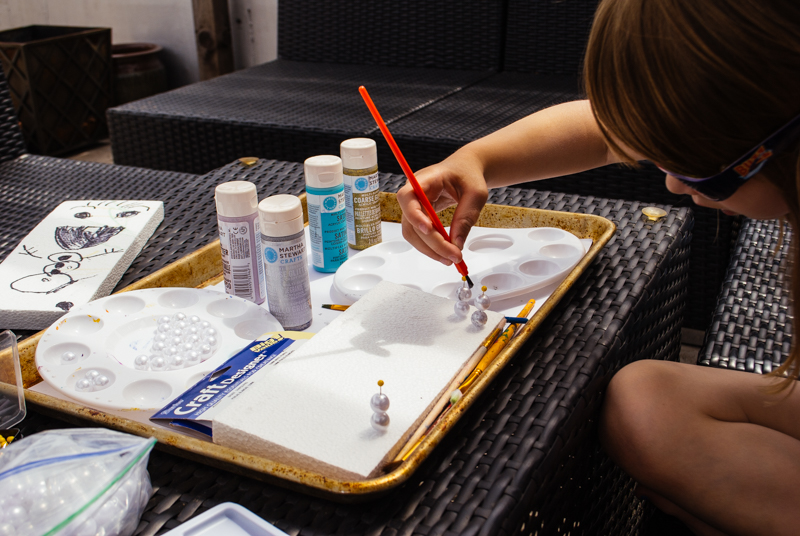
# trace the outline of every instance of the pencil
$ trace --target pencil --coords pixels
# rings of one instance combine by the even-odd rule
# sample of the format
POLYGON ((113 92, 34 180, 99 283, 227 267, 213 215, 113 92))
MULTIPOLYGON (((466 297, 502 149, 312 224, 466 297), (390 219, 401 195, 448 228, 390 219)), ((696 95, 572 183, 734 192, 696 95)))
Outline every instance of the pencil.
MULTIPOLYGON (((395 461, 402 463, 425 435, 440 415, 442 411, 449 402, 449 393, 460 384, 460 380, 454 379, 445 391, 448 395, 440 399, 428 414, 412 436, 409 439, 405 446, 395 458, 395 461)), ((484 339, 484 341, 477 351, 471 356, 465 368, 470 369, 478 363, 486 353, 488 349, 502 332, 502 322, 484 339)), ((396 462, 390 462, 393 466, 396 462)))
MULTIPOLYGON (((517 329, 517 323, 511 323, 494 344, 490 347, 485 355, 472 372, 459 387, 462 394, 465 394, 475 381, 513 337, 517 329)), ((535 299, 531 299, 520 312, 520 317, 526 317, 535 305, 535 299)), ((528 318, 522 318, 526 323, 528 318)))
MULTIPOLYGON (((452 407, 454 403, 450 402, 445 408, 438 412, 432 411, 415 434, 409 440, 407 445, 393 461, 388 463, 383 469, 383 473, 389 473, 398 467, 411 455, 427 436, 430 431, 447 413, 452 407), (430 415, 437 415, 431 420, 430 415)), ((494 359, 513 337, 517 328, 516 323, 512 323, 503 332, 501 336, 497 338, 485 352, 471 373, 459 386, 458 390, 463 394, 467 392, 477 378, 494 359)), ((527 316, 535 305, 535 299, 530 299, 520 312, 519 316, 527 320, 527 316)))
POLYGON ((340 311, 344 311, 348 309, 350 307, 349 305, 327 304, 323 304, 322 307, 323 308, 340 311))

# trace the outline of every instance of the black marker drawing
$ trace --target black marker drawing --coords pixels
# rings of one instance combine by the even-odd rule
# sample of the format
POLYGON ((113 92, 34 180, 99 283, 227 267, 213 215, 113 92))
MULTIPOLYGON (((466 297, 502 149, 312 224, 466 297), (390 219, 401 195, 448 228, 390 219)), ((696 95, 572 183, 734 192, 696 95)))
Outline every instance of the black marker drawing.
POLYGON ((24 255, 28 255, 35 258, 40 258, 38 259, 42 258, 38 256, 35 254, 38 253, 35 249, 31 248, 29 250, 28 246, 24 245, 22 247, 24 252, 19 252, 19 254, 24 255))
MULTIPOLYGON (((112 248, 97 254, 84 257, 80 253, 67 251, 50 254, 47 258, 51 263, 44 266, 41 273, 32 274, 13 281, 9 286, 14 290, 25 293, 52 294, 59 291, 85 278, 77 279, 66 273, 80 268, 82 261, 95 257, 116 253, 120 253, 125 250, 112 248)), ((63 305, 70 302, 61 302, 55 306, 63 309, 63 305)))
MULTIPOLYGON (((119 219, 135 217, 143 211, 150 211, 152 207, 134 202, 115 202, 111 201, 99 202, 90 202, 83 205, 78 205, 69 210, 82 209, 101 210, 98 216, 109 217, 110 215, 108 211, 117 208, 121 210, 112 216, 119 219)), ((72 215, 76 218, 81 219, 86 219, 96 215, 91 212, 86 210, 82 210, 72 215)))
POLYGON ((125 229, 124 227, 95 226, 91 227, 83 226, 76 227, 68 226, 60 226, 55 229, 54 238, 57 244, 64 250, 75 250, 89 248, 105 242, 125 229))
POLYGON ((61 309, 65 312, 67 312, 75 305, 71 302, 60 302, 56 304, 56 307, 61 309))

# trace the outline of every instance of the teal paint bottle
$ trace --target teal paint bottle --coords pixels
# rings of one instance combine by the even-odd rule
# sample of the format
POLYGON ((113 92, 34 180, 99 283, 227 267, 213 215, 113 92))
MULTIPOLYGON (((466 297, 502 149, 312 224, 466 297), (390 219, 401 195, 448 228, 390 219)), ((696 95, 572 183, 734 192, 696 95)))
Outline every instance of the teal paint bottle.
POLYGON ((348 259, 347 225, 342 161, 339 157, 331 155, 320 155, 309 158, 304 162, 312 265, 319 272, 334 272, 348 259))

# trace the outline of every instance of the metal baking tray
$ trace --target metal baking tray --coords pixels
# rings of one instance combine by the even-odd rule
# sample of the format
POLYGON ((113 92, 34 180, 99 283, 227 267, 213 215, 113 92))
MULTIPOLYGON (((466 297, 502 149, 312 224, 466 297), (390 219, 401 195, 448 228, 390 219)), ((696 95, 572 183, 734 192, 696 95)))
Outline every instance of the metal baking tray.
MULTIPOLYGON (((94 424, 142 436, 157 438, 160 448, 177 455, 310 494, 345 502, 370 499, 389 491, 407 480, 485 389, 502 368, 510 361, 614 234, 616 226, 607 219, 599 216, 497 205, 485 205, 477 226, 496 228, 556 227, 593 241, 590 249, 550 297, 478 378, 462 400, 440 419, 406 460, 382 476, 366 480, 350 481, 337 480, 321 474, 286 465, 171 431, 167 428, 151 426, 82 406, 76 403, 29 390, 42 379, 37 372, 35 361, 36 347, 44 331, 19 343, 19 353, 27 403, 38 410, 77 424, 94 424)), ((206 287, 222 280, 222 265, 219 242, 215 241, 127 287, 119 292, 158 287, 206 287)), ((400 222, 402 213, 394 194, 381 193, 382 221, 400 222)), ((440 212, 443 225, 449 226, 453 213, 453 208, 440 212)), ((9 352, 0 353, 0 367, 12 358, 9 352)), ((306 217, 305 196, 300 195, 306 217)))

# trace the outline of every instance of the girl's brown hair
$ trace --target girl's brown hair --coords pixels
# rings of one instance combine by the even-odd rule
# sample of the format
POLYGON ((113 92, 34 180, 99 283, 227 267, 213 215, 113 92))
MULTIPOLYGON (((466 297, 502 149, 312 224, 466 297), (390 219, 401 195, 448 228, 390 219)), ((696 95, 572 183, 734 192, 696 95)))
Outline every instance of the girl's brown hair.
MULTIPOLYGON (((634 158, 624 151, 625 146, 668 170, 691 176, 711 176, 722 170, 800 113, 800 2, 795 0, 602 0, 596 13, 584 65, 584 83, 597 122, 612 149, 631 164, 634 158)), ((800 160, 797 141, 791 150, 773 159, 764 169, 765 177, 779 187, 790 209, 787 219, 794 231, 791 259, 792 303, 800 303, 800 254, 795 243, 800 229, 800 160)), ((789 376, 785 388, 800 374, 800 345, 794 343, 789 357, 776 374, 789 376)))

